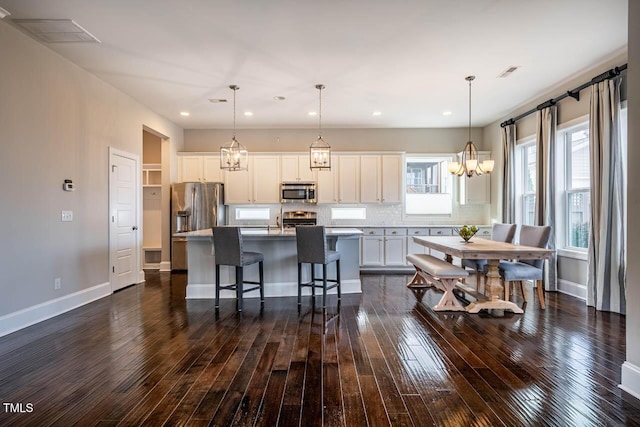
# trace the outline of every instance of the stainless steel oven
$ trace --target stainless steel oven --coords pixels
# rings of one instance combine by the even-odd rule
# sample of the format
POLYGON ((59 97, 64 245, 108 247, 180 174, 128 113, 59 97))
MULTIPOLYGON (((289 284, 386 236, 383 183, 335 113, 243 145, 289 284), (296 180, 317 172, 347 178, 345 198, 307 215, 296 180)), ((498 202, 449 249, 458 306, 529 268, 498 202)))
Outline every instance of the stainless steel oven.
POLYGON ((316 203, 316 182, 282 182, 281 187, 281 203, 316 203))
POLYGON ((291 211, 283 213, 283 228, 294 228, 298 225, 317 225, 317 215, 315 212, 297 211, 291 211))

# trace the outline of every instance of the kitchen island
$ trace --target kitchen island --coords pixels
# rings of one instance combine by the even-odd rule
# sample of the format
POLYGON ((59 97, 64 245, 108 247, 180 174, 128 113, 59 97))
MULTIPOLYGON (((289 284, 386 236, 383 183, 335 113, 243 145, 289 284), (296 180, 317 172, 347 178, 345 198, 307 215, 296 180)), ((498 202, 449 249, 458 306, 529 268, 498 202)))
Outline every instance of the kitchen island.
MULTIPOLYGON (((243 250, 263 253, 265 258, 264 263, 265 297, 297 296, 297 257, 296 238, 294 229, 242 228, 241 232, 243 237, 243 250)), ((175 233, 174 237, 186 237, 188 250, 188 269, 186 299, 215 298, 215 255, 213 250, 212 231, 208 229, 183 233, 175 233)), ((359 269, 360 253, 359 239, 362 231, 352 228, 327 228, 326 232, 329 249, 339 251, 341 255, 341 293, 361 293, 361 285, 359 269)), ((235 284, 235 271, 233 267, 221 266, 221 285, 235 284)), ((258 280, 257 265, 245 268, 245 280, 258 280)), ((235 291, 221 290, 220 298, 236 298, 235 291)), ((303 268, 303 282, 310 281, 310 269, 307 263, 303 268)), ((334 279, 336 264, 332 263, 328 265, 328 277, 334 279)), ((243 298, 258 298, 258 291, 245 294, 243 298)), ((303 295, 310 295, 311 288, 303 288, 303 295)), ((316 277, 320 277, 321 265, 316 270, 316 277)), ((329 294, 336 293, 336 288, 329 290, 329 294)))

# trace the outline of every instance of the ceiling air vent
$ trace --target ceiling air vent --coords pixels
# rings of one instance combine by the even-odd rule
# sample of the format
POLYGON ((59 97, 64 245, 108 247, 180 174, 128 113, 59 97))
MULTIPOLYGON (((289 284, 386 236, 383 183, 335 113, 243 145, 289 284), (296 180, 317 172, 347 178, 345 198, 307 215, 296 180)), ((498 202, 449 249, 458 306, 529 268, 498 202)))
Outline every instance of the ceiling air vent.
POLYGON ((520 67, 518 66, 509 66, 509 67, 500 74, 499 74, 498 78, 505 78, 509 76, 520 67))
POLYGON ((100 43, 98 39, 75 22, 69 19, 14 19, 13 22, 43 41, 49 43, 87 42, 100 43))

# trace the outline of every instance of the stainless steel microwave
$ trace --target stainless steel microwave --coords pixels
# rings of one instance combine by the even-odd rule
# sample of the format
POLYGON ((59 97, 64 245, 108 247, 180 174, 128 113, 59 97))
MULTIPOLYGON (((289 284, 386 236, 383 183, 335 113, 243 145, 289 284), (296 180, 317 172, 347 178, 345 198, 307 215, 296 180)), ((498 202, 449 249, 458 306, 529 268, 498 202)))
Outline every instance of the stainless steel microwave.
POLYGON ((316 203, 316 182, 282 182, 281 187, 281 203, 316 203))

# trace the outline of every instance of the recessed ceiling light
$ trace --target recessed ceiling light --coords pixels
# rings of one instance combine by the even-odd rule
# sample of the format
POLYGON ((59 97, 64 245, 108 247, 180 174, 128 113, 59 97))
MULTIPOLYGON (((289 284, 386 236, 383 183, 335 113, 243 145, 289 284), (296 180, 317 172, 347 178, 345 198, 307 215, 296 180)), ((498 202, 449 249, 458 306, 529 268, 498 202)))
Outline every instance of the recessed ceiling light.
POLYGON ((249 111, 245 111, 244 114, 246 116, 253 116, 253 112, 249 111))
POLYGON ((374 116, 379 116, 383 113, 379 111, 375 111, 371 114, 374 116))
POLYGON ((274 96, 274 98, 273 99, 278 101, 282 101, 286 99, 284 96, 274 96))
POLYGON ((183 111, 179 113, 181 114, 179 115, 184 116, 190 116, 190 113, 185 111, 183 111))
POLYGON ((226 103, 227 101, 227 99, 219 99, 211 98, 208 100, 212 103, 226 103))
POLYGON ((308 115, 311 116, 316 116, 317 114, 316 112, 312 111, 308 112, 308 115))
POLYGON ((442 115, 447 116, 452 115, 452 112, 450 111, 443 111, 442 115))

